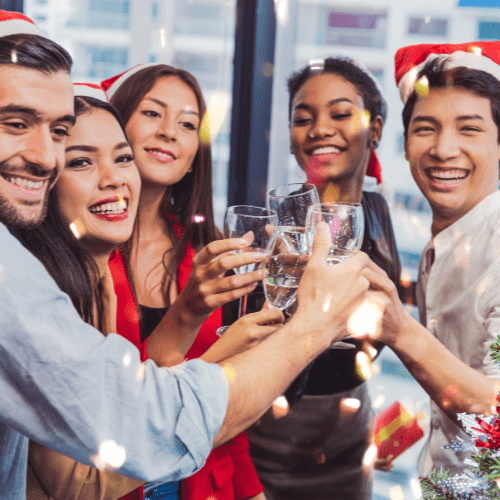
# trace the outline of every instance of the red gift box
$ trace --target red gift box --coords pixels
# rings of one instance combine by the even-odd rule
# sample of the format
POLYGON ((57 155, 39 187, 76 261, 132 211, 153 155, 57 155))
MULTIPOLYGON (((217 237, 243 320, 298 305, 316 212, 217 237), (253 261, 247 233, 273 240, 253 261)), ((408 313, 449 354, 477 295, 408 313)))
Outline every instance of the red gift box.
POLYGON ((416 418, 409 413, 400 403, 396 401, 384 411, 377 415, 375 429, 375 443, 378 448, 378 454, 381 458, 389 455, 398 456, 424 436, 424 432, 418 423, 416 418))

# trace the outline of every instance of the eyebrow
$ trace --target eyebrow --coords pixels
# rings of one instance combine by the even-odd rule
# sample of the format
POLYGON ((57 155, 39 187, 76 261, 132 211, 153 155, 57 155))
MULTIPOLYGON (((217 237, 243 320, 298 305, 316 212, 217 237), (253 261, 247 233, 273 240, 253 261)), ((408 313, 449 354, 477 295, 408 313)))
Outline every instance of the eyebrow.
MULTIPOLYGON (((94 153, 98 152, 98 148, 93 146, 83 145, 73 145, 75 146, 70 146, 65 149, 65 152, 75 151, 80 151, 94 153)), ((116 145, 113 149, 116 150, 125 148, 130 146, 128 142, 124 141, 116 145)))
MULTIPOLYGON (((0 106, 0 116, 11 113, 24 114, 32 116, 35 120, 40 121, 42 117, 42 114, 32 107, 12 104, 8 105, 0 106)), ((76 117, 73 115, 65 115, 53 121, 58 122, 68 122, 73 125, 74 125, 76 121, 76 117)))
MULTIPOLYGON (((168 107, 166 103, 160 100, 153 97, 147 97, 143 100, 148 100, 153 102, 164 108, 166 108, 168 107)), ((188 109, 184 109, 182 112, 182 113, 187 114, 192 114, 198 116, 199 116, 199 113, 193 110, 188 109)))
MULTIPOLYGON (((328 102, 326 106, 331 106, 340 102, 348 102, 352 104, 354 104, 351 100, 345 97, 341 97, 341 98, 334 99, 328 102)), ((299 103, 293 108, 294 110, 303 109, 307 110, 311 109, 311 106, 305 103, 299 103)))
MULTIPOLYGON (((431 116, 416 116, 410 121, 413 123, 425 122, 438 123, 438 121, 435 117, 431 116)), ((479 120, 484 121, 484 117, 480 116, 482 115, 463 115, 456 117, 456 121, 479 120)))

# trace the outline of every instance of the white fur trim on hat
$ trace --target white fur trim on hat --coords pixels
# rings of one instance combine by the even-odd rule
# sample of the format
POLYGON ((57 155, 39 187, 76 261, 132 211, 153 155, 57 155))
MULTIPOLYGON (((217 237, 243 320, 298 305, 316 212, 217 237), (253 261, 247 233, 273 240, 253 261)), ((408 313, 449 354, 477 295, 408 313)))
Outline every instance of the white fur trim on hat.
POLYGON ((473 52, 456 51, 450 54, 437 54, 431 53, 424 61, 413 68, 404 75, 401 79, 398 86, 403 103, 406 103, 408 99, 413 93, 416 80, 419 72, 427 63, 436 59, 442 60, 446 59, 445 69, 447 70, 459 67, 466 67, 471 69, 480 70, 490 74, 500 81, 500 66, 490 58, 473 52))
POLYGON ((109 88, 106 92, 109 100, 113 95, 124 82, 130 77, 136 73, 146 68, 163 64, 164 63, 150 63, 146 64, 142 64, 134 67, 129 70, 121 75, 109 88))
POLYGON ((92 86, 88 84, 84 83, 73 83, 74 96, 78 96, 91 97, 100 100, 104 102, 108 102, 108 100, 105 91, 101 88, 97 86, 92 86))
POLYGON ((28 34, 37 35, 42 37, 47 38, 43 31, 36 25, 28 21, 21 19, 9 19, 11 20, 0 21, 0 37, 18 34, 28 34))

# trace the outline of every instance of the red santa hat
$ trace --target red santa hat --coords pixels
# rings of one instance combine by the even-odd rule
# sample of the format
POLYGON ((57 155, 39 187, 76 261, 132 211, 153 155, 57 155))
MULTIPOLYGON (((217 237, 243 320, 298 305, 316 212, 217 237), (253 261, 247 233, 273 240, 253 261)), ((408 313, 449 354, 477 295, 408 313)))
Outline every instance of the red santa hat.
POLYGON ((41 36, 46 38, 46 36, 41 29, 34 24, 28 17, 18 12, 13 12, 0 10, 0 37, 18 34, 28 34, 41 36))
POLYGON ((108 101, 106 94, 104 90, 101 86, 95 84, 89 83, 73 83, 73 88, 75 97, 76 96, 91 97, 105 102, 109 102, 108 101))
POLYGON ((147 64, 140 64, 129 69, 119 74, 102 81, 101 84, 102 87, 105 91, 109 99, 110 99, 119 87, 130 77, 143 69, 150 67, 155 66, 162 64, 163 63, 149 63, 147 64))
POLYGON ((426 63, 435 60, 446 60, 445 69, 451 69, 459 67, 465 67, 486 72, 500 80, 500 41, 495 41, 489 42, 474 42, 458 44, 424 44, 405 47, 398 50, 395 56, 395 76, 402 100, 406 102, 413 92, 418 73, 426 63))

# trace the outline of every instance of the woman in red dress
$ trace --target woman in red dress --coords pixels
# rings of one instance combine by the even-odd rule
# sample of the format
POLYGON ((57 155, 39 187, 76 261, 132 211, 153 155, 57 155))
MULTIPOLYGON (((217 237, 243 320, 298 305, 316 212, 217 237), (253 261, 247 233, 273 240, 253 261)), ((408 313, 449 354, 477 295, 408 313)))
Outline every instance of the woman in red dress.
MULTIPOLYGON (((137 209, 140 187, 140 178, 133 160, 133 154, 116 110, 106 102, 87 95, 105 96, 101 89, 85 89, 85 97, 75 98, 76 123, 67 139, 65 167, 56 186, 50 195, 47 217, 42 225, 34 229, 19 232, 18 237, 42 262, 59 285, 69 296, 84 319, 100 329, 105 335, 116 332, 127 338, 139 349, 142 361, 146 359, 146 345, 140 341, 137 309, 121 253, 114 250, 115 246, 128 240, 131 235, 137 209)), ((115 500, 125 494, 122 500, 142 500, 142 482, 77 462, 35 443, 30 443, 27 494, 28 500, 115 500)), ((163 334, 172 326, 193 336, 189 329, 193 321, 187 321, 187 326, 182 323, 189 314, 184 302, 200 307, 200 283, 208 289, 204 295, 206 300, 215 299, 212 292, 214 281, 208 274, 215 272, 211 256, 225 249, 211 247, 200 252, 194 277, 186 283, 184 296, 178 302, 178 309, 173 308, 162 322, 163 331, 159 327, 147 342, 155 353, 160 351, 157 345, 163 343, 163 334)), ((214 280, 220 288, 232 290, 232 285, 225 278, 214 280)), ((208 356, 217 357, 224 348, 220 346, 208 356)), ((227 263, 229 270, 238 256, 232 256, 227 263)), ((136 355, 131 345, 130 356, 136 355)), ((83 86, 75 91, 82 94, 83 86)), ((216 271, 221 272, 219 263, 216 271)))
MULTIPOLYGON (((138 218, 134 233, 124 252, 134 281, 141 314, 141 334, 143 339, 147 337, 168 309, 174 306, 178 295, 182 292, 198 251, 204 246, 222 237, 214 224, 212 200, 212 164, 205 103, 198 83, 191 73, 162 64, 151 64, 137 67, 102 83, 112 104, 117 108, 124 122, 128 138, 133 149, 142 182, 138 218)), ((247 436, 241 435, 213 451, 203 469, 181 483, 183 500, 192 500, 212 498, 218 500, 263 499, 263 490, 250 457, 247 436)), ((220 308, 210 314, 207 310, 206 318, 193 345, 190 338, 172 339, 172 343, 183 344, 187 358, 201 356, 217 339, 216 330, 223 322, 220 308)), ((259 270, 247 275, 254 282, 262 278, 259 270)), ((153 488, 152 499, 157 494, 153 488)), ((253 289, 251 284, 245 291, 253 289)))

